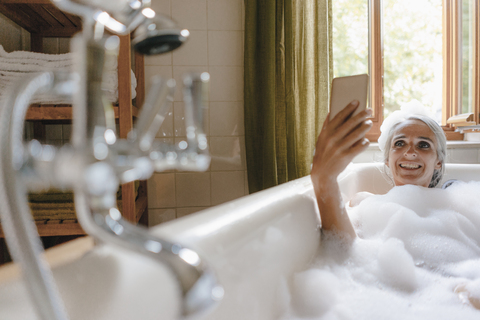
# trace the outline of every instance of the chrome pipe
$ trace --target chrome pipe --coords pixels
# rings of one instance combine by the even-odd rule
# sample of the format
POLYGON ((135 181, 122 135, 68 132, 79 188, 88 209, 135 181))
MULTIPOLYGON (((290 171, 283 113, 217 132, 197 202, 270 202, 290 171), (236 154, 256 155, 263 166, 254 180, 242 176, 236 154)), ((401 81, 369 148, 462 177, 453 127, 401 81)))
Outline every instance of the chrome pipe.
MULTIPOLYGON (((104 26, 120 35, 131 26, 140 23, 139 10, 149 5, 150 1, 127 1, 129 8, 118 11, 117 17, 128 16, 126 25, 104 14, 103 8, 91 7, 68 0, 54 0, 55 4, 65 11, 82 16, 84 23, 84 31, 72 39, 72 51, 76 54, 74 69, 71 73, 43 73, 26 78, 6 96, 0 128, 0 200, 2 204, 0 210, 8 247, 13 257, 21 266, 31 298, 41 320, 64 320, 68 317, 55 285, 51 272, 43 258, 43 249, 28 206, 27 195, 28 190, 39 190, 51 187, 74 189, 78 218, 84 230, 99 240, 138 252, 158 261, 166 263, 178 281, 182 294, 182 315, 188 317, 203 314, 214 306, 223 297, 223 290, 217 281, 213 271, 195 251, 178 244, 154 237, 145 230, 124 220, 116 207, 116 192, 120 183, 149 178, 155 170, 160 171, 171 169, 202 171, 208 169, 210 161, 203 125, 209 74, 187 75, 184 80, 185 115, 187 126, 187 140, 177 145, 160 144, 154 141, 155 135, 171 105, 173 93, 173 80, 154 84, 159 91, 150 95, 141 114, 135 131, 125 140, 117 140, 113 129, 114 120, 110 105, 104 103, 101 87, 104 58, 108 46, 103 31, 104 26), (41 92, 73 98, 73 123, 72 146, 57 148, 32 141, 25 146, 23 142, 23 128, 27 110, 34 95, 41 92), (124 26, 115 32, 115 23, 124 26)), ((142 48, 150 53, 164 51, 163 33, 139 32, 138 37, 142 48)), ((186 39, 187 33, 183 31, 181 43, 186 39)), ((167 45, 169 50, 180 44, 176 42, 173 46, 167 45)))
POLYGON ((29 209, 26 188, 17 178, 18 172, 24 169, 23 129, 25 116, 33 96, 38 92, 46 91, 54 86, 54 74, 47 72, 25 79, 8 95, 3 107, 0 129, 0 176, 1 182, 0 187, 0 212, 2 220, 2 226, 6 236, 6 242, 13 259, 19 264, 26 281, 28 292, 36 310, 42 320, 59 320, 68 319, 64 306, 57 289, 51 271, 43 257, 43 248, 29 209))
POLYGON ((182 297, 182 315, 186 318, 207 312, 215 306, 217 301, 221 300, 223 296, 223 288, 219 285, 214 272, 204 261, 198 253, 178 243, 173 243, 152 235, 144 228, 132 225, 123 218, 119 210, 114 206, 110 207, 101 205, 110 202, 109 199, 115 199, 116 193, 101 195, 90 195, 81 189, 75 189, 75 199, 78 218, 85 231, 96 236, 100 241, 131 250, 142 254, 167 265, 180 286, 182 297))

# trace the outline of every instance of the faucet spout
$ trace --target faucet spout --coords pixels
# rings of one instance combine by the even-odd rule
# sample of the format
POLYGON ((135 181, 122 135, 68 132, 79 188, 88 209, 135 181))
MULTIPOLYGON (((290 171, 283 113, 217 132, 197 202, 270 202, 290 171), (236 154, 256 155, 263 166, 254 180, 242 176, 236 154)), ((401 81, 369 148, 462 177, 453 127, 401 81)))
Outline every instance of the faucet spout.
MULTIPOLYGON (((84 228, 88 233, 96 236, 99 240, 138 252, 167 265, 179 283, 182 297, 181 314, 186 318, 195 315, 204 314, 214 307, 223 297, 223 288, 219 285, 214 272, 197 252, 180 244, 156 237, 143 228, 131 224, 122 218, 121 214, 116 207, 102 207, 101 203, 109 203, 100 196, 94 196, 77 189, 75 193, 75 198, 78 218, 84 228)), ((116 196, 112 193, 111 197, 116 196)))
POLYGON ((168 266, 180 286, 182 297, 182 315, 186 318, 205 313, 222 299, 223 293, 214 272, 199 253, 180 244, 153 236, 148 230, 125 221, 116 207, 116 195, 119 184, 149 178, 153 172, 174 169, 205 171, 210 162, 206 137, 203 131, 209 75, 205 73, 187 75, 184 79, 185 118, 187 139, 176 145, 157 144, 153 139, 172 104, 174 81, 154 80, 154 94, 150 95, 134 130, 127 139, 117 139, 115 135, 113 108, 105 101, 101 87, 105 54, 116 41, 109 41, 103 33, 105 27, 117 34, 129 33, 131 28, 137 28, 136 45, 144 48, 148 54, 173 49, 188 38, 188 31, 175 28, 171 21, 164 17, 154 23, 152 12, 144 10, 150 4, 149 0, 123 1, 126 7, 118 10, 110 4, 109 8, 115 12, 111 15, 90 0, 52 0, 61 9, 82 16, 84 24, 82 34, 74 36, 71 49, 76 53, 74 71, 67 73, 44 72, 25 79, 6 96, 0 120, 0 212, 8 246, 13 257, 20 265, 39 318, 43 320, 67 320, 68 316, 55 284, 52 273, 43 259, 43 249, 28 206, 27 191, 51 187, 74 189, 77 219, 85 231, 101 241, 135 251, 168 266), (24 146, 23 131, 27 110, 34 95, 41 92, 72 99, 73 129, 72 146, 57 148, 34 141, 24 146), (180 34, 173 44, 164 44, 164 34, 157 29, 180 34))
POLYGON ((0 181, 4 182, 0 184, 0 213, 7 244, 14 260, 19 263, 26 281, 29 294, 41 319, 68 319, 64 306, 54 282, 52 273, 43 258, 43 250, 38 233, 32 221, 28 204, 26 188, 17 177, 18 171, 22 169, 24 157, 23 138, 23 128, 25 116, 31 100, 36 93, 53 89, 56 80, 54 74, 46 72, 34 76, 25 80, 8 95, 3 108, 0 130, 0 181))

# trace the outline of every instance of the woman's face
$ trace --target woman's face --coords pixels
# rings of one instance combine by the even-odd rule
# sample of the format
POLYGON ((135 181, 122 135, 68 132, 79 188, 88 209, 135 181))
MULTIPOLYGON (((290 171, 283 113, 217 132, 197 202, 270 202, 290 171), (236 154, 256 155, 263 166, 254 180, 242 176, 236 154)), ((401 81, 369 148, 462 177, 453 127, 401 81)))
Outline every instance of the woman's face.
POLYGON ((438 159, 437 154, 437 142, 434 134, 428 126, 423 122, 419 120, 410 119, 399 124, 395 129, 390 147, 389 156, 387 161, 387 165, 390 169, 393 175, 394 181, 396 186, 410 184, 428 187, 432 178, 435 169, 441 169, 441 163, 438 159))

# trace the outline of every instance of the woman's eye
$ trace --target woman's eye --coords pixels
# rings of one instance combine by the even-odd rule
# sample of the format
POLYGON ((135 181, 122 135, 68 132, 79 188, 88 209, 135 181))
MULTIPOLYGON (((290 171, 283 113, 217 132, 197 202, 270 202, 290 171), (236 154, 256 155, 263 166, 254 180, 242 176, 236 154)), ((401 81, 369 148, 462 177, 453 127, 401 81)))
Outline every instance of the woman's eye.
POLYGON ((423 142, 419 142, 418 146, 421 148, 429 148, 430 146, 431 145, 427 142, 421 141, 423 142))
POLYGON ((400 147, 404 145, 404 142, 400 140, 398 142, 397 140, 394 144, 395 147, 400 147))

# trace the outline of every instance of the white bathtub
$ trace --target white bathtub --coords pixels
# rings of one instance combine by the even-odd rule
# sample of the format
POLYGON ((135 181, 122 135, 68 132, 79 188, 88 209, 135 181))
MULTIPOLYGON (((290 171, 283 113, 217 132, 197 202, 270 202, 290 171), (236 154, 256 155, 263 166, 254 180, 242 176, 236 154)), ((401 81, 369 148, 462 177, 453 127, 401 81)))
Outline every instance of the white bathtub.
MULTIPOLYGON (((155 227, 151 232, 159 236, 172 239, 199 251, 214 268, 225 291, 225 299, 204 319, 253 320, 277 319, 289 304, 287 289, 294 273, 306 268, 318 249, 320 241, 318 213, 309 176, 155 227)), ((179 309, 177 287, 167 269, 143 257, 106 245, 96 247, 83 256, 59 267, 54 267, 54 274, 68 310, 71 319, 175 319, 179 309)), ((392 187, 382 174, 383 164, 352 164, 338 177, 342 192, 347 199, 361 190, 383 195, 392 187)), ((22 282, 7 274, 5 268, 0 273, 0 319, 35 319, 22 282)), ((444 179, 480 180, 480 165, 448 164, 444 179)))

